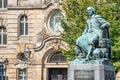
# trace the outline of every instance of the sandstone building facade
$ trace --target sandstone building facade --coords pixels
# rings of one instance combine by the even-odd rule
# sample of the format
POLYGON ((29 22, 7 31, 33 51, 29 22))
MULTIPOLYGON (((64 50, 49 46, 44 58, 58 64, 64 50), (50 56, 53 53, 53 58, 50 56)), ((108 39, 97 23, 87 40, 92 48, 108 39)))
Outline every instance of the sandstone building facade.
MULTIPOLYGON (((61 4, 62 0, 0 0, 0 80, 4 80, 6 75, 7 76, 6 80, 26 80, 27 75, 26 62, 24 58, 24 52, 27 47, 30 49, 31 53, 28 64, 28 80, 67 80, 67 68, 69 63, 64 55, 61 53, 61 49, 68 49, 68 47, 66 43, 61 40, 60 35, 60 34, 63 30, 60 24, 60 19, 65 15, 61 8, 61 4), (7 57, 9 61, 8 65, 5 69, 4 61, 7 57)), ((118 73, 117 77, 118 80, 120 79, 120 75, 118 73)))
POLYGON ((8 80, 26 80, 27 73, 26 66, 26 62, 24 59, 24 51, 27 47, 30 49, 31 53, 28 64, 28 80, 56 80, 57 77, 57 80, 67 80, 67 72, 68 62, 65 56, 64 57, 60 50, 62 49, 66 49, 68 48, 66 43, 61 40, 60 35, 60 34, 63 30, 60 24, 60 19, 63 18, 64 14, 60 7, 61 1, 55 0, 0 0, 0 64, 0 80, 4 80, 4 79, 6 75, 8 80), (3 63, 6 57, 7 59, 8 57, 9 63, 6 69, 3 63))

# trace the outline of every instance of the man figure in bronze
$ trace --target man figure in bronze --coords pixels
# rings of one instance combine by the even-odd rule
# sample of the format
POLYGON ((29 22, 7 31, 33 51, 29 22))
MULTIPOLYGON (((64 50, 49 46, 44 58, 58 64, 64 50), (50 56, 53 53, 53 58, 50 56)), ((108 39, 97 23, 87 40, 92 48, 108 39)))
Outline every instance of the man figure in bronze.
MULTIPOLYGON (((109 22, 105 21, 105 20, 102 16, 98 15, 96 15, 95 9, 92 7, 88 7, 87 10, 87 12, 89 16, 89 18, 88 18, 86 23, 86 27, 83 33, 82 32, 82 36, 78 37, 77 41, 76 42, 76 46, 75 50, 76 48, 76 52, 77 58, 78 56, 82 58, 86 58, 86 60, 89 60, 93 53, 97 54, 96 53, 99 55, 103 52, 103 54, 108 55, 110 55, 106 57, 110 57, 111 53, 110 50, 105 49, 108 47, 104 46, 100 46, 99 42, 105 40, 106 42, 106 39, 109 39, 109 32, 108 30, 110 25, 109 22)), ((105 43, 101 44, 104 45, 108 45, 105 43)))

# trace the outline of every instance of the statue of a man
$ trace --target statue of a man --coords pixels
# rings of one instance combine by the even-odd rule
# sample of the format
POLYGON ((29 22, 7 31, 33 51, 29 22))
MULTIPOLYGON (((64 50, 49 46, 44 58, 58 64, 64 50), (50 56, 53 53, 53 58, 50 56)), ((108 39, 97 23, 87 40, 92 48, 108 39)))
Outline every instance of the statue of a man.
POLYGON ((109 28, 110 25, 109 22, 105 21, 105 19, 99 15, 96 15, 95 9, 92 7, 88 7, 87 10, 88 16, 89 14, 89 19, 88 17, 86 24, 87 22, 86 27, 82 35, 83 36, 78 37, 77 41, 76 42, 76 55, 82 57, 86 57, 84 58, 89 59, 90 56, 97 45, 98 44, 98 40, 99 40, 103 38, 109 38, 109 34, 108 30, 106 34, 104 31, 105 28, 109 28))

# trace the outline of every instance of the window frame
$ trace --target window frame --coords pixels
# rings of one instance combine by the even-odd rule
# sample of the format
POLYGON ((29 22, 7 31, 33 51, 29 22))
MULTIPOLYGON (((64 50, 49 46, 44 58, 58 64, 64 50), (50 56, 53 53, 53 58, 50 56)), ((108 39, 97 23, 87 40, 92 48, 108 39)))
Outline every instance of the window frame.
POLYGON ((65 17, 63 15, 61 11, 57 10, 52 12, 49 18, 48 24, 49 23, 50 29, 54 32, 56 32, 56 33, 63 32, 65 30, 62 28, 61 24, 59 24, 60 22, 59 21, 61 21, 59 20, 59 21, 57 21, 60 18, 61 19, 65 17), (57 27, 55 27, 57 25, 57 27), (58 25, 57 24, 58 24, 58 25), (59 25, 60 25, 60 26, 59 25), (56 29, 55 29, 56 28, 56 29))
POLYGON ((28 76, 27 75, 26 68, 22 69, 19 68, 18 71, 18 80, 27 80, 24 78, 28 76), (23 71, 22 75, 21 73, 20 75, 20 70, 23 71), (19 79, 19 78, 21 75, 23 79, 19 79), (24 71, 25 71, 26 72, 24 72, 24 71))
POLYGON ((67 58, 60 52, 56 52, 54 53, 49 57, 48 62, 51 63, 56 63, 57 62, 62 63, 66 63, 67 62, 67 58))
POLYGON ((0 27, 0 35, 1 37, 0 37, 0 45, 6 45, 7 44, 7 31, 5 27, 0 27), (4 43, 4 41, 6 42, 4 43), (5 38, 6 37, 6 38, 5 38), (5 40, 4 40, 5 39, 5 40))
POLYGON ((7 0, 1 0, 2 3, 0 3, 1 4, 0 8, 2 9, 7 7, 7 0))
POLYGON ((20 18, 20 35, 23 36, 28 35, 28 17, 26 15, 22 15, 20 18), (23 23, 23 27, 22 25, 23 23), (23 33, 22 31, 23 29, 23 33), (22 20, 23 20, 23 21, 22 22, 22 20))

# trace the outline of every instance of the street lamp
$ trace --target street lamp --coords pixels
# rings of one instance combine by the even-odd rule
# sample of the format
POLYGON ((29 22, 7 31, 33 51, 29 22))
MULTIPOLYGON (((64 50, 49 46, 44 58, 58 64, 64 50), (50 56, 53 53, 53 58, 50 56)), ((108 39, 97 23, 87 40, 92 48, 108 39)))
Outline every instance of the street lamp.
POLYGON ((24 54, 26 59, 26 80, 28 80, 28 61, 30 57, 31 52, 29 48, 28 47, 24 50, 24 54))
POLYGON ((7 80, 6 71, 7 73, 7 66, 9 62, 8 58, 7 57, 4 61, 5 69, 5 80, 7 80))

